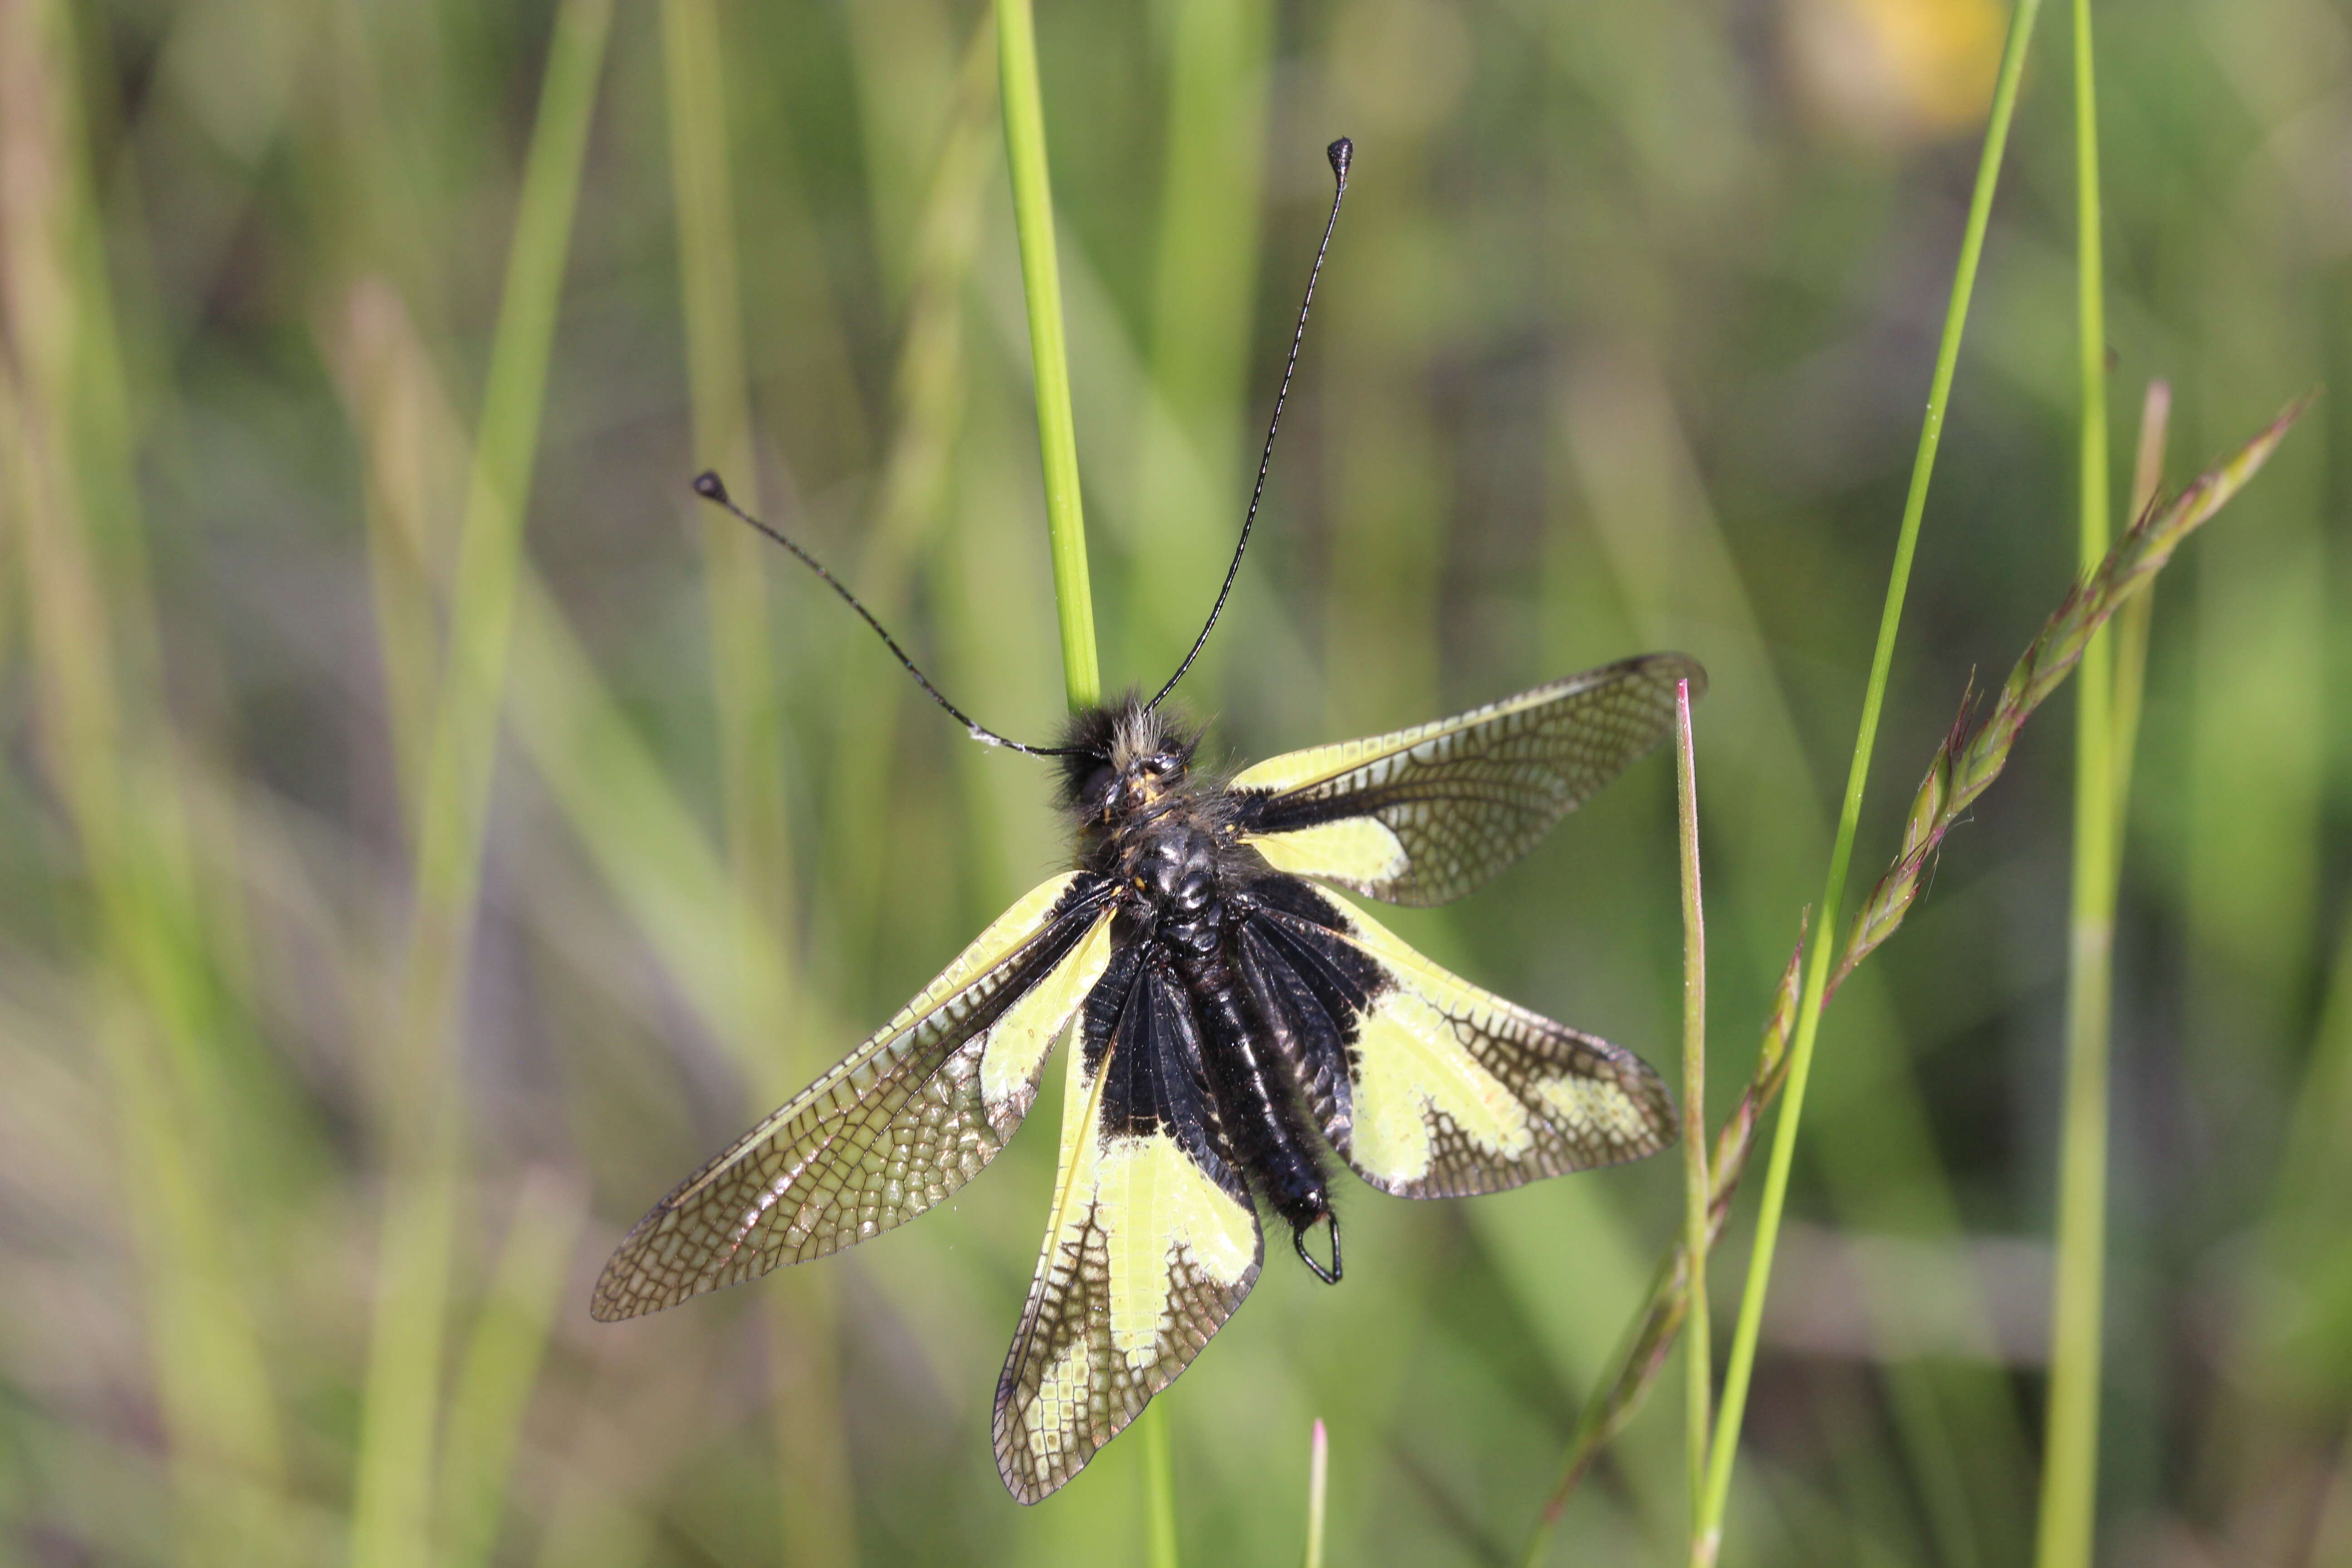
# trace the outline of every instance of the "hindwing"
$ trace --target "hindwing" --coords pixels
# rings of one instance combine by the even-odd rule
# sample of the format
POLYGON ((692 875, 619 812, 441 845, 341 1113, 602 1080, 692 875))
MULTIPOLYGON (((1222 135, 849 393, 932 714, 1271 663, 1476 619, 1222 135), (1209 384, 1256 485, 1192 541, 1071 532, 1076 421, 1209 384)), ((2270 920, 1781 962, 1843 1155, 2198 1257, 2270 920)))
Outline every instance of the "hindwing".
POLYGON ((1278 870, 1316 877, 1389 902, 1427 906, 1458 898, 1524 854, 1564 816, 1666 737, 1673 722, 1676 681, 1689 679, 1694 700, 1705 691, 1705 671, 1685 655, 1663 653, 1620 661, 1459 715, 1392 733, 1300 751, 1262 762, 1234 779, 1242 836, 1278 870))
POLYGON ((602 1321, 633 1317, 789 1264, 827 1255, 898 1225, 941 1201, 994 1157, 1034 1101, 1044 1058, 1104 970, 1110 952, 1111 885, 1091 873, 1070 872, 1048 880, 1013 905, 891 1021, 819 1079, 685 1181, 632 1228, 605 1267, 593 1295, 592 1314, 602 1321))
POLYGON ((1124 939, 1087 1002, 1082 1026, 1083 1051, 1074 1052, 1055 1195, 1038 1269, 998 1386, 992 1432, 1002 1476, 1016 1499, 1030 1504, 1058 1489, 1183 1370, 1244 1298, 1260 1272, 1264 1246, 1250 1193, 1210 1097, 1200 1023, 1189 993, 1149 935, 1124 939))
POLYGON ((1671 1100, 1655 1072, 1625 1049, 1530 1012, 1447 973, 1364 914, 1294 879, 1276 875, 1256 884, 1237 942, 1242 980, 1291 1071, 1307 1108, 1346 1163, 1372 1186, 1406 1197, 1454 1197, 1503 1190, 1542 1177, 1643 1157, 1670 1144, 1676 1130, 1671 1100))

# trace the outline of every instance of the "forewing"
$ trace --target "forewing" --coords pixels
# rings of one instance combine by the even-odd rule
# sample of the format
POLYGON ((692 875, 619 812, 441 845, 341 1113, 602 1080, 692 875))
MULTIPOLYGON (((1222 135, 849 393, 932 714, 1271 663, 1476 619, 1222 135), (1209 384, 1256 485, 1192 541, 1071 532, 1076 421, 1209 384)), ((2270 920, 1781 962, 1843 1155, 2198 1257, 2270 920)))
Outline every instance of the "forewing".
POLYGON ((1259 1273, 1264 1247, 1249 1193, 1207 1099, 1199 1026, 1187 992, 1143 938, 1118 954, 1089 1001, 1084 1024, 1085 1055, 1067 1103, 1055 1200, 1038 1269, 998 1387, 993 1429, 1001 1473, 1016 1500, 1032 1504, 1058 1489, 1185 1368, 1244 1299, 1259 1273))
POLYGON ((1243 835, 1278 870, 1313 876, 1395 904, 1429 905, 1458 898, 1525 853, 1560 818, 1663 740, 1671 730, 1676 681, 1689 679, 1695 699, 1706 689, 1704 670, 1684 654, 1662 653, 1624 660, 1414 729, 1289 753, 1257 764, 1234 779, 1243 835))
POLYGON ((895 1017, 837 1066, 680 1184, 630 1231, 605 1267, 592 1299, 593 1316, 608 1321, 666 1308, 694 1295, 848 1247, 904 1222, 940 1201, 992 1160, 1034 1100, 1045 1056, 1105 968, 1109 953, 1110 886, 1097 876, 1074 871, 1043 884, 1011 908, 895 1017))
POLYGON ((1622 1047, 1547 1019, 1445 972, 1365 915, 1291 878, 1261 881, 1240 938, 1244 979, 1300 1084, 1302 1097, 1339 1153, 1368 1184, 1407 1198, 1463 1196, 1507 1189, 1541 1177, 1638 1158, 1668 1146, 1675 1135, 1675 1108, 1657 1073, 1622 1047))

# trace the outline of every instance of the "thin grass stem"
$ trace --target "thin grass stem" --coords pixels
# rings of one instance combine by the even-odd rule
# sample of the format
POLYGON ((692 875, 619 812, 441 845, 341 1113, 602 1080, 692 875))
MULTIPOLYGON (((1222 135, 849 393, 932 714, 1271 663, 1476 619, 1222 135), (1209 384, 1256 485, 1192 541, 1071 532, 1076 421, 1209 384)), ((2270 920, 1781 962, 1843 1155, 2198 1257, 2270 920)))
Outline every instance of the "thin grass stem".
MULTIPOLYGON (((1938 350, 1821 905, 1820 930, 1828 934, 1835 929, 1922 516, 2028 44, 2041 0, 2021 0, 2011 19, 1938 350)), ((1712 1445, 1700 1523, 1702 1537, 1719 1541, 1780 1227, 1834 943, 1817 942, 1809 958, 1790 1053, 1785 1099, 1775 1135, 1712 1445)))
POLYGON ((996 0, 1003 114, 1030 335, 1045 489, 1066 696, 1073 710, 1099 701, 1100 682, 1087 553, 1039 74, 1031 0, 996 0))
POLYGON ((1328 1445, 1326 1423, 1319 1417, 1314 1422, 1310 1442, 1310 1459, 1306 1544, 1303 1558, 1303 1568, 1322 1568, 1324 1558, 1325 1527, 1328 1462, 1328 1445))
POLYGON ((152 1459, 169 1490, 172 1561, 200 1567, 295 1561, 281 1430, 250 1279, 236 1265, 250 1243, 232 1177, 241 1118, 232 1113, 223 1045, 238 1025, 223 977, 233 919, 200 899, 183 785, 192 781, 167 704, 139 498, 136 419, 124 336, 106 248, 104 196, 89 156, 92 108, 82 90, 103 79, 104 27, 91 66, 83 8, 51 3, 0 7, 0 197, 9 213, 0 247, 0 551, 9 554, 28 667, 26 738, 74 848, 92 921, 83 1008, 88 1047, 104 1070, 121 1218, 136 1249, 140 1312, 153 1371, 152 1459))
POLYGON ((429 1520, 461 1138, 451 1050, 481 874, 481 856, 522 550, 522 522, 541 429, 549 362, 591 121, 609 30, 612 0, 567 0, 558 16, 530 149, 488 371, 450 608, 448 657, 422 771, 413 901, 388 1069, 396 1080, 391 1108, 391 1151, 357 1465, 351 1559, 355 1568, 408 1568, 434 1561, 429 1520))
MULTIPOLYGON (((2259 471, 2310 401, 2298 399, 2228 460, 2210 470, 2165 504, 2149 508, 2095 570, 2077 580, 1981 713, 1971 691, 1914 795, 1900 848, 1857 912, 1822 997, 1824 1005, 1851 974, 1899 929, 1917 899, 1947 835, 2004 770, 2025 722, 2074 671, 2091 636, 2149 584, 2192 531, 2205 523, 2259 471)), ((1616 1359, 1617 1373, 1596 1384, 1581 1414, 1555 1486, 1517 1558, 1523 1568, 1538 1564, 1571 1495, 1597 1456, 1639 1408, 1666 1360, 1687 1308, 1689 1271, 1685 1244, 1679 1236, 1659 1265, 1649 1294, 1616 1359)), ((1720 1238, 1764 1112, 1785 1088, 1808 950, 1803 931, 1782 973, 1748 1086, 1716 1137, 1710 1162, 1709 1246, 1720 1238)))
MULTIPOLYGON (((740 893, 730 901, 741 1013, 729 1022, 755 1116, 773 1106, 805 1064, 779 1058, 771 1042, 792 1037, 800 984, 793 940, 793 848, 786 822, 781 696, 775 676, 762 541, 716 509, 697 505, 710 643, 711 693, 719 737, 727 855, 740 893)), ((740 497, 756 509, 759 476, 753 458, 729 127, 725 38, 717 0, 663 0, 661 15, 667 111, 693 445, 688 472, 711 468, 734 476, 740 497)), ((855 1560, 855 1531, 835 1365, 835 1320, 831 1277, 814 1273, 765 1298, 767 1330, 773 1342, 772 1426, 781 1531, 788 1563, 836 1564, 855 1560)))
MULTIPOLYGON (((2085 646, 2076 700, 2076 754, 2063 1108, 2062 1117, 2053 1338, 2036 1558, 2039 1568, 2073 1568, 2089 1563, 2095 1527, 2098 1408, 2101 1374, 2114 938, 2118 866, 2111 644, 2095 634, 2085 646)), ((2095 58, 2089 0, 2074 0, 2074 73, 2078 234, 2077 255, 2081 561, 2087 571, 2106 553, 2110 511, 2095 58)))
POLYGON ((1179 1559, 1171 1454, 1161 1406, 1156 1402, 1148 1405, 1139 1419, 1146 1477, 1147 1560, 1153 1568, 1179 1568, 1179 1559))
POLYGON ((467 1568, 491 1563, 508 1501, 526 1413, 562 1300, 572 1255, 585 1217, 583 1192, 542 1168, 521 1182, 504 1243, 452 1385, 444 1428, 437 1487, 440 1533, 435 1560, 447 1568, 467 1568))
POLYGON ((1223 540, 1200 520, 1223 515, 1240 474, 1236 439, 1244 425, 1253 299, 1258 283, 1267 65, 1274 40, 1275 6, 1266 0, 1185 0, 1166 9, 1167 97, 1150 321, 1148 376, 1125 538, 1129 622, 1115 633, 1146 668, 1186 646, 1198 626, 1199 605, 1180 585, 1215 578, 1226 552, 1223 540))
MULTIPOLYGON (((1000 60, 1000 87, 1027 311, 1066 701, 1073 711, 1099 702, 1101 689, 1083 519, 1033 15, 1029 0, 998 0, 996 10, 1000 60)), ((1139 1415, 1146 1471, 1148 1542, 1152 1568, 1178 1568, 1172 1458, 1162 1405, 1154 1400, 1139 1415)), ((1079 1094, 1083 1054, 1074 1048, 1066 1052, 1066 1094, 1079 1094)))
POLYGON ((1695 754, 1688 680, 1676 683, 1676 723, 1678 839, 1685 942, 1682 1135, 1685 1184, 1685 1251, 1688 1266, 1685 1341, 1687 1458, 1692 1528, 1690 1553, 1695 1563, 1712 1554, 1700 1531, 1706 1464, 1711 1390, 1711 1337, 1706 1287, 1710 1194, 1706 1143, 1706 946, 1699 852, 1695 754))

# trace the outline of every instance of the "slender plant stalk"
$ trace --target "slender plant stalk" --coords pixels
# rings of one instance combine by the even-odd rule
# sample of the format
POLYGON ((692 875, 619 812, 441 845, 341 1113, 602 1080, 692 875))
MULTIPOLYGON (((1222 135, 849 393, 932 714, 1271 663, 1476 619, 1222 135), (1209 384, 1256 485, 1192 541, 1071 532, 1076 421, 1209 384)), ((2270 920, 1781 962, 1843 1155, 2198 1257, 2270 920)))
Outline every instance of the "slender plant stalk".
MULTIPOLYGON (((2118 874, 2111 647, 2095 636, 2086 644, 2077 692, 2073 862, 2055 1274, 2052 1307, 2053 1344, 2036 1560, 2040 1568, 2080 1568, 2089 1563, 2095 1530, 2097 1419, 2101 1377, 2115 912, 2118 874)), ((2078 238, 2077 252, 2081 561, 2086 571, 2106 553, 2110 510, 2095 61, 2089 0, 2074 0, 2074 72, 2078 238)))
POLYGON ((2027 717, 2071 674, 2095 634, 2116 610, 2145 591, 2187 535, 2212 516, 2260 469, 2310 400, 2298 399, 2225 463, 2207 472, 2167 503, 2146 512, 2093 571, 2079 581, 2013 668, 1988 715, 1970 729, 1971 714, 1966 706, 1916 795, 1899 857, 1864 902, 1830 985, 1833 989, 1901 923, 1948 827, 1998 775, 2027 717))
POLYGON ((447 659, 422 779, 413 909, 392 1040, 391 1150, 357 1469, 352 1558, 354 1568, 410 1568, 434 1560, 428 1528, 460 1142, 451 1050, 479 881, 481 852, 521 551, 521 526, 541 426, 549 357, 593 109, 608 33, 611 0, 567 0, 559 14, 529 154, 490 362, 454 584, 447 659))
MULTIPOLYGON (((1100 681, 1087 565, 1033 16, 1029 0, 997 0, 1002 103, 1029 325, 1046 507, 1067 704, 1074 711, 1099 701, 1100 681)), ((1154 1400, 1138 1417, 1147 1469, 1147 1523, 1152 1568, 1178 1568, 1172 1459, 1162 1405, 1154 1400)), ((1083 1054, 1072 1048, 1066 1053, 1066 1093, 1078 1094, 1083 1054)))
MULTIPOLYGON (((1662 1260, 1643 1309, 1625 1336, 1615 1376, 1597 1384, 1583 1407, 1554 1486, 1517 1556, 1520 1568, 1538 1568, 1570 1499, 1597 1457, 1637 1411, 1664 1366, 1689 1308, 1691 1253, 1679 1237, 1662 1260)), ((1749 1082, 1716 1139, 1709 1163, 1710 1193, 1705 1252, 1719 1241, 1727 1221, 1730 1202, 1749 1157, 1763 1110, 1777 1098, 1786 1079, 1787 1050, 1801 994, 1804 948, 1801 931, 1799 945, 1784 969, 1749 1082)))
POLYGON ((1687 1260, 1686 1435, 1692 1530, 1690 1554, 1694 1563, 1712 1559, 1713 1548, 1700 1533, 1700 1505, 1704 1493, 1711 1393, 1711 1340, 1706 1276, 1708 1244, 1710 1195, 1705 1140, 1706 1030, 1706 961, 1694 746, 1688 680, 1677 682, 1676 721, 1678 837, 1685 942, 1682 1134, 1685 1184, 1684 1256, 1687 1260))
POLYGON ((1243 472, 1235 462, 1248 384, 1248 348, 1258 276, 1268 58, 1274 43, 1276 6, 1269 0, 1184 0, 1165 9, 1166 110, 1149 333, 1149 386, 1137 447, 1126 542, 1129 624, 1118 630, 1147 666, 1165 643, 1172 658, 1197 628, 1198 606, 1188 596, 1159 591, 1163 584, 1195 579, 1213 581, 1225 550, 1217 531, 1199 525, 1230 508, 1243 472))
POLYGON ((1075 710, 1099 701, 1100 681, 1087 555, 1038 66, 1031 0, 998 0, 996 7, 1003 113, 1029 327, 1048 524, 1067 701, 1075 710))
MULTIPOLYGON (((2021 0, 2011 19, 1940 342, 1822 900, 1820 925, 1824 933, 1835 928, 1927 495, 2031 33, 2041 0, 2021 0)), ((1811 955, 1790 1049, 1787 1097, 1775 1134, 1712 1447, 1699 1527, 1703 1537, 1719 1539, 1757 1346, 1828 975, 1831 943, 1822 942, 1811 955)))
MULTIPOLYGON (((954 78, 953 95, 928 185, 913 211, 904 322, 892 374, 887 438, 853 570, 863 599, 887 618, 904 603, 929 542, 948 510, 956 447, 968 410, 964 312, 968 283, 1001 160, 997 48, 992 16, 974 20, 954 78)), ((855 973, 871 973, 883 946, 885 878, 876 875, 877 858, 885 858, 894 779, 906 772, 891 715, 913 696, 900 672, 877 659, 846 666, 831 696, 835 733, 825 787, 827 830, 818 844, 829 943, 835 959, 855 973)))
POLYGON ((1324 1421, 1319 1417, 1314 1421, 1311 1438, 1307 1536, 1303 1560, 1304 1568, 1323 1568, 1328 1452, 1328 1434, 1324 1421))
MULTIPOLYGON (((727 475, 737 499, 757 512, 759 478, 753 462, 728 130, 724 44, 716 0, 662 0, 662 38, 693 447, 689 471, 714 468, 727 475)), ((761 540, 730 517, 685 495, 700 529, 729 847, 751 899, 762 902, 773 931, 784 930, 792 868, 782 810, 784 789, 761 540)), ((787 981, 738 1026, 747 1041, 772 1041, 788 1011, 787 981)), ((746 999, 759 995, 750 974, 773 975, 783 959, 764 931, 745 933, 746 999)), ((772 1101, 764 1083, 756 1089, 763 1106, 772 1101)))
POLYGON ((230 923, 201 899, 181 784, 188 773, 163 702, 160 649, 140 513, 135 408, 106 245, 102 194, 89 162, 91 115, 81 90, 104 79, 83 54, 88 8, 49 2, 0 7, 0 554, 7 555, 11 650, 30 657, 26 728, 90 900, 90 956, 80 970, 89 1042, 109 1097, 120 1215, 136 1247, 138 1303, 153 1376, 155 1462, 169 1488, 172 1560, 194 1565, 293 1563, 298 1557, 286 1488, 284 1444, 243 1244, 235 1170, 239 1127, 223 1067, 235 1004, 216 970, 230 923))
POLYGON ((1156 1403, 1148 1406, 1139 1421, 1146 1474, 1146 1521, 1149 1562, 1152 1568, 1176 1568, 1179 1563, 1172 1466, 1169 1436, 1164 1419, 1154 1417, 1160 1407, 1156 1403))
MULTIPOLYGON (((698 503, 728 853, 740 896, 731 900, 742 1012, 730 1026, 755 1117, 775 1105, 805 1066, 772 1047, 791 1035, 798 986, 792 934, 793 851, 785 817, 781 702, 775 677, 761 540, 724 514, 698 503)), ((725 43, 717 0, 662 0, 662 43, 694 452, 688 471, 714 468, 731 476, 747 505, 757 507, 729 133, 725 43)), ((781 1537, 786 1563, 843 1565, 856 1560, 853 1515, 836 1376, 834 1279, 814 1271, 765 1296, 781 1537)))
POLYGON ((526 1412, 566 1285, 572 1257, 585 1217, 583 1192, 542 1167, 522 1181, 487 1295, 471 1330, 449 1397, 437 1484, 441 1531, 435 1561, 447 1568, 469 1568, 491 1563, 509 1497, 526 1412))
MULTIPOLYGON (((2095 572, 2077 583, 2012 669, 1983 720, 1973 722, 1973 703, 1967 700, 1915 794, 1899 851, 1860 908, 1822 996, 1824 1005, 1846 978, 1901 926, 1923 886, 1946 834, 2001 773, 2027 719, 2072 672, 2091 633, 2147 589, 2188 534, 2217 512, 2260 468, 2306 405, 2299 400, 2223 465, 2205 474, 2163 507, 2150 507, 2095 572)), ((1689 1256, 1679 1237, 1661 1263, 1649 1295, 1625 1340, 1615 1376, 1597 1384, 1582 1413, 1556 1484, 1519 1555, 1522 1568, 1539 1563, 1568 1500, 1602 1447, 1632 1418, 1661 1371, 1688 1306, 1689 1256)), ((1710 1161, 1709 1247, 1720 1240, 1763 1113, 1786 1085, 1808 950, 1801 933, 1775 995, 1748 1085, 1716 1138, 1710 1161)))

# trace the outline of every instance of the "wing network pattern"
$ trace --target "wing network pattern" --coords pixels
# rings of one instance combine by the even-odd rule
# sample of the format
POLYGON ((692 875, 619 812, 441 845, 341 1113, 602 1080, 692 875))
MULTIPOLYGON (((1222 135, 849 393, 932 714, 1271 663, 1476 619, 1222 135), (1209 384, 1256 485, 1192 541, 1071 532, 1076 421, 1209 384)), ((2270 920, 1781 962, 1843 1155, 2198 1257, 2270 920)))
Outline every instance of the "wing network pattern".
POLYGON ((1446 973, 1360 910, 1343 907, 1294 879, 1277 877, 1264 883, 1240 943, 1243 976, 1326 1136, 1351 1168, 1376 1188, 1409 1198, 1456 1197, 1508 1189, 1542 1177, 1639 1158, 1669 1145, 1676 1127, 1672 1101, 1654 1069, 1617 1045, 1554 1022, 1446 973))
POLYGON ((1259 763, 1234 779, 1244 837, 1277 869, 1316 877, 1391 903, 1430 906, 1460 897, 1520 857, 1560 819, 1666 736, 1674 721, 1675 683, 1689 679, 1695 698, 1705 691, 1705 671, 1683 654, 1663 653, 1621 661, 1453 717, 1404 731, 1288 753, 1259 763))
POLYGON ((1250 1193, 1208 1099, 1199 1023, 1187 990, 1145 942, 1120 952, 1087 1006, 1083 1075, 1066 1109, 1061 1160, 1042 1258, 998 1387, 993 1436, 1002 1475, 1016 1499, 1032 1503, 1059 1488, 1186 1367, 1246 1295, 1260 1271, 1264 1246, 1250 1193))
POLYGON ((1044 1058, 1108 963, 1111 889, 1101 878, 1073 871, 1047 881, 1017 902, 887 1024, 834 1068, 685 1181, 634 1226, 600 1276, 591 1312, 602 1321, 633 1317, 789 1264, 827 1255, 901 1224, 947 1197, 994 1157, 1034 1101, 1044 1058))

